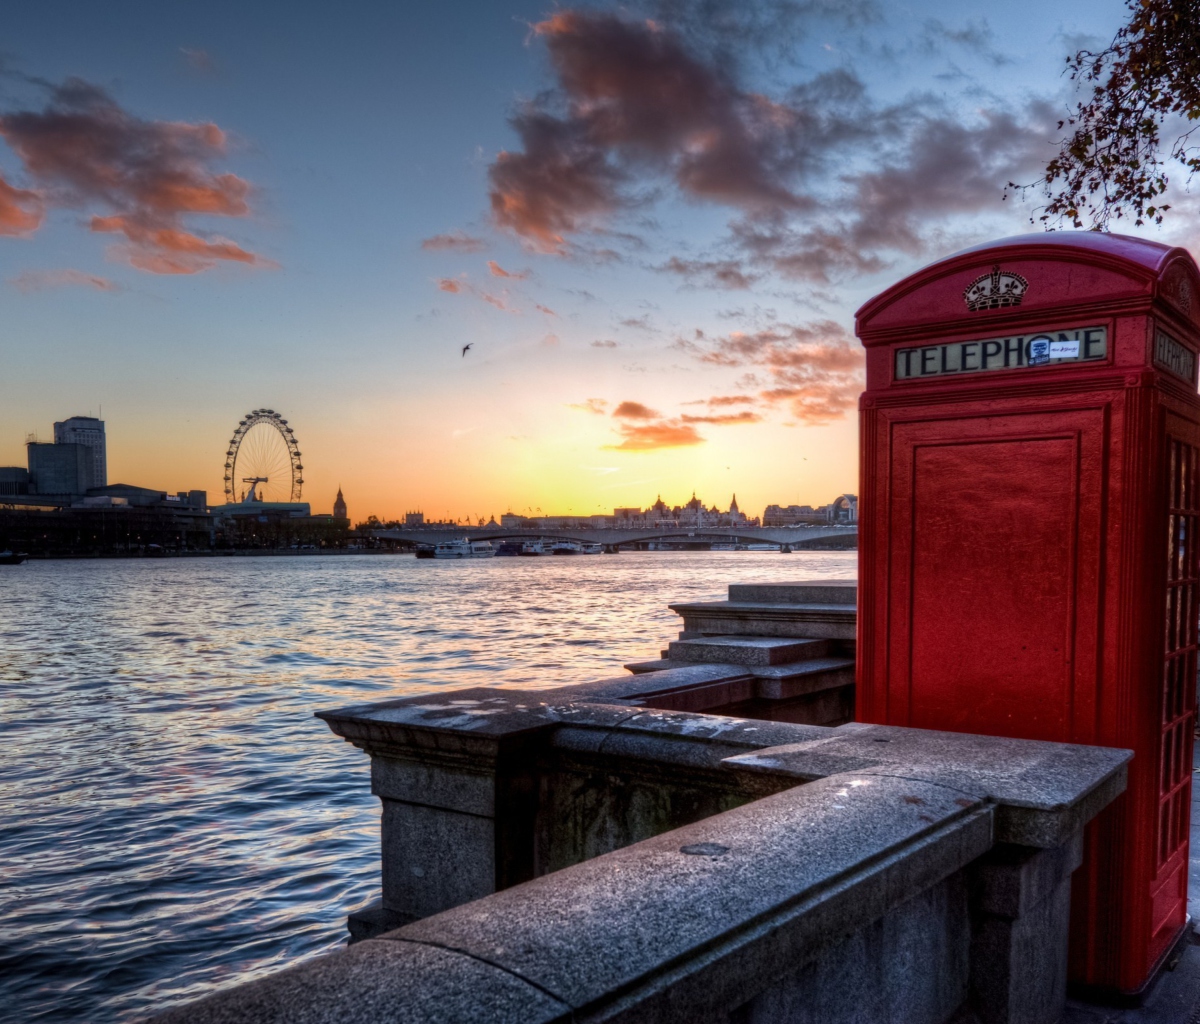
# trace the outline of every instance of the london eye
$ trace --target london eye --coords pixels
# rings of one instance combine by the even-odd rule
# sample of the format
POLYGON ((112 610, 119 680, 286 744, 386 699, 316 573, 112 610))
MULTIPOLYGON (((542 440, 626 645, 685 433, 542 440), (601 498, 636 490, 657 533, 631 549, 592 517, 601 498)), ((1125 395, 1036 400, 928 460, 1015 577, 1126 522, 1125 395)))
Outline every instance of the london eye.
POLYGON ((295 435, 287 420, 272 409, 255 409, 240 420, 229 443, 224 465, 224 491, 227 504, 243 501, 300 502, 303 480, 301 455, 295 435))

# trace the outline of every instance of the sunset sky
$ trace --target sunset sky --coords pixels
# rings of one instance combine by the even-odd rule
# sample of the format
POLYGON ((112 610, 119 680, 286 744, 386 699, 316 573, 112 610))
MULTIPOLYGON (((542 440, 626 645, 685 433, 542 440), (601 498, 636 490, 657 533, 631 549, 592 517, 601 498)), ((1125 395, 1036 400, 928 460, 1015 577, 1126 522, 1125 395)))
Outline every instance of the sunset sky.
MULTIPOLYGON (((1049 157, 1071 94, 1061 68, 1069 50, 1106 44, 1125 15, 1118 0, 889 3, 855 0, 559 5, 501 0, 433 4, 121 3, 43 2, 8 12, 0 70, 0 465, 24 465, 27 433, 50 439, 54 419, 100 411, 107 422, 109 481, 220 494, 224 448, 238 419, 257 406, 278 409, 294 426, 306 464, 304 499, 327 512, 340 483, 354 520, 415 510, 453 518, 532 509, 581 514, 698 496, 758 514, 767 502, 823 503, 856 487, 856 400, 862 380, 852 312, 895 279, 960 247, 1027 230, 1037 203, 1001 198, 1007 180, 1032 181, 1049 157)), ((1159 229, 1118 229, 1188 245, 1189 215, 1159 229)))

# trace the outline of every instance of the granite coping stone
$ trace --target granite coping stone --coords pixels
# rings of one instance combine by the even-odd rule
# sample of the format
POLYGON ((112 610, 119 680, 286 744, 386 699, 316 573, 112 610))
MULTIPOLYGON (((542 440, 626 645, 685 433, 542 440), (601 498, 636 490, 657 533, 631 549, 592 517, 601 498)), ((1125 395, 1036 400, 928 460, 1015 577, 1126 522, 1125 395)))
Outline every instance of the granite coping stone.
POLYGON ((381 937, 381 941, 429 941, 503 967, 593 1019, 624 1020, 622 1006, 634 1012, 627 1019, 708 1020, 740 1004, 773 979, 789 973, 822 945, 853 932, 982 855, 992 845, 992 809, 981 799, 931 783, 850 774, 793 788, 419 921, 381 937))
POLYGON ((833 728, 826 737, 776 749, 763 749, 726 760, 731 769, 789 774, 801 781, 822 778, 844 772, 909 778, 952 787, 998 804, 997 840, 1040 847, 1059 845, 1125 789, 1127 766, 1133 751, 1075 744, 1027 740, 855 723, 833 728))
POLYGON ((392 940, 366 940, 346 949, 187 1004, 152 1018, 155 1024, 409 1024, 460 1024, 485 1018, 491 1024, 550 1024, 572 1020, 570 1008, 549 994, 503 968, 439 945, 392 940))
POLYGON ((639 709, 622 720, 617 728, 599 730, 584 722, 565 722, 553 735, 550 741, 553 748, 581 753, 601 753, 619 764, 632 760, 699 769, 716 769, 728 774, 723 762, 737 754, 785 743, 803 742, 824 737, 832 731, 828 727, 773 722, 716 715, 655 709, 639 709))
POLYGON ((809 604, 840 604, 856 606, 857 580, 818 580, 785 583, 751 584, 731 584, 727 590, 730 602, 794 603, 809 604))

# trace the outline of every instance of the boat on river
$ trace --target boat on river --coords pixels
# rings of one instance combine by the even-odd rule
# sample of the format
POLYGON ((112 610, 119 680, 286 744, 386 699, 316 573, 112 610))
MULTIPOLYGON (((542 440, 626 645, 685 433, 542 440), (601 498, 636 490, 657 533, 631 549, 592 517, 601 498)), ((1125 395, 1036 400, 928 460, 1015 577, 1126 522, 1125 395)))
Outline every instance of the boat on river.
POLYGON ((545 550, 541 540, 525 542, 520 551, 520 556, 539 556, 545 554, 545 550))
POLYGON ((592 555, 603 553, 603 544, 595 542, 585 542, 581 544, 580 551, 581 554, 592 555))
POLYGON ((567 540, 562 540, 557 542, 552 546, 551 555, 573 555, 580 554, 582 550, 581 546, 578 542, 567 540))
POLYGON ((438 543, 434 549, 433 557, 437 559, 454 559, 494 557, 496 552, 489 541, 474 541, 464 538, 438 543))
POLYGON ((0 551, 0 565, 17 565, 22 563, 27 560, 28 555, 24 553, 17 553, 10 550, 0 551))

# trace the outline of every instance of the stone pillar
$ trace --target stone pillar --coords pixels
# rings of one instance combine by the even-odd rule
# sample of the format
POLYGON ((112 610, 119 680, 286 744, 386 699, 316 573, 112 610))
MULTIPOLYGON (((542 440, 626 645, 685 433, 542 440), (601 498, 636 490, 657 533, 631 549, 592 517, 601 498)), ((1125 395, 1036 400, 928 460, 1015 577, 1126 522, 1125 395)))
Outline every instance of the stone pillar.
POLYGON ((349 915, 351 942, 370 937, 534 877, 534 820, 536 812, 538 748, 554 721, 544 706, 525 695, 506 696, 489 689, 472 689, 427 704, 411 699, 370 706, 369 719, 360 707, 320 713, 334 731, 371 755, 372 790, 382 801, 381 832, 382 899, 349 915))
POLYGON ((999 843, 972 867, 972 932, 970 984, 972 1006, 982 1024, 1053 1024, 1061 1018, 1066 1001, 1068 936, 1070 931, 1071 875, 1082 861, 1082 830, 1060 845, 1046 850, 999 843))

